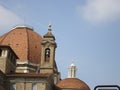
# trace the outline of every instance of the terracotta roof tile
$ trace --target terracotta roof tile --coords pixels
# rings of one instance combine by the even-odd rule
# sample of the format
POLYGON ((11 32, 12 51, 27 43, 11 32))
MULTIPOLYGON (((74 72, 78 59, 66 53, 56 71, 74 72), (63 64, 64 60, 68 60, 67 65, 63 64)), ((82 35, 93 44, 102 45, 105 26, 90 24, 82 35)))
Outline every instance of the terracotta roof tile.
POLYGON ((36 64, 40 63, 41 51, 41 45, 42 37, 38 34, 36 32, 35 33, 33 29, 26 27, 17 27, 15 28, 9 32, 5 34, 0 37, 0 45, 9 45, 17 55, 20 59, 20 61, 29 61, 33 63, 37 63, 36 64))
POLYGON ((90 90, 90 89, 86 83, 81 80, 77 78, 68 78, 64 79, 60 81, 56 84, 57 88, 72 88, 80 90, 90 90))

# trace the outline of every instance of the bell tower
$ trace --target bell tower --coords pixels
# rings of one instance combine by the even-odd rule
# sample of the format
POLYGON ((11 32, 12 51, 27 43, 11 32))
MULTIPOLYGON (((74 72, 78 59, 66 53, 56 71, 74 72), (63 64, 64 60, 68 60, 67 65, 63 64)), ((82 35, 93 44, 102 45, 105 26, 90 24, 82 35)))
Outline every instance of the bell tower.
POLYGON ((55 60, 55 50, 57 46, 55 40, 55 38, 51 31, 52 31, 51 26, 50 24, 48 27, 48 32, 43 36, 43 40, 41 44, 42 46, 41 61, 40 69, 40 73, 53 73, 55 68, 56 68, 55 65, 56 67, 55 63, 56 65, 55 60))

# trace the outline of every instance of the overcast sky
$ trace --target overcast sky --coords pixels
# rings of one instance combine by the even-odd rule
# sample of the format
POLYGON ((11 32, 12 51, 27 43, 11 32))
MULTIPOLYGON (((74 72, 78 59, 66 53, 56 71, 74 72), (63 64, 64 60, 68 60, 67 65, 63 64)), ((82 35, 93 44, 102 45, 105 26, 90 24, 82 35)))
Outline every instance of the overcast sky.
POLYGON ((62 80, 63 79, 67 77, 68 70, 68 66, 74 61, 74 62, 77 67, 77 77, 87 83, 90 87, 92 90, 96 85, 107 84, 111 84, 120 85, 120 71, 119 73, 120 67, 120 0, 0 0, 0 35, 1 35, 11 30, 14 26, 18 25, 22 25, 24 24, 28 26, 33 27, 35 32, 39 33, 42 36, 47 32, 48 24, 52 22, 52 31, 56 38, 56 41, 58 46, 56 50, 56 60, 58 67, 58 69, 61 73, 62 80))

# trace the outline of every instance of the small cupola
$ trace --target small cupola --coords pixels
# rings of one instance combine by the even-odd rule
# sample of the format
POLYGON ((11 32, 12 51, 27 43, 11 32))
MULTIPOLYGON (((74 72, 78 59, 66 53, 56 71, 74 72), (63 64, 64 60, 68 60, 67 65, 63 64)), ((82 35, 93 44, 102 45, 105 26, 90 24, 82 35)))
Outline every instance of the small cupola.
POLYGON ((68 78, 76 78, 76 67, 74 63, 73 63, 69 66, 68 71, 68 78))

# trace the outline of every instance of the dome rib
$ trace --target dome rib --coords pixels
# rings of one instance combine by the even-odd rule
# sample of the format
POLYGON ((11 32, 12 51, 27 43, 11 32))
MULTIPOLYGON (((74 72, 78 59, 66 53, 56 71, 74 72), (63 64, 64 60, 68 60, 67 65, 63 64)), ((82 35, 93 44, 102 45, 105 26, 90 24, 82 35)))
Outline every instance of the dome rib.
POLYGON ((27 51, 28 52, 27 55, 28 61, 29 59, 29 38, 28 31, 26 29, 27 37, 27 48, 28 46, 27 51))

